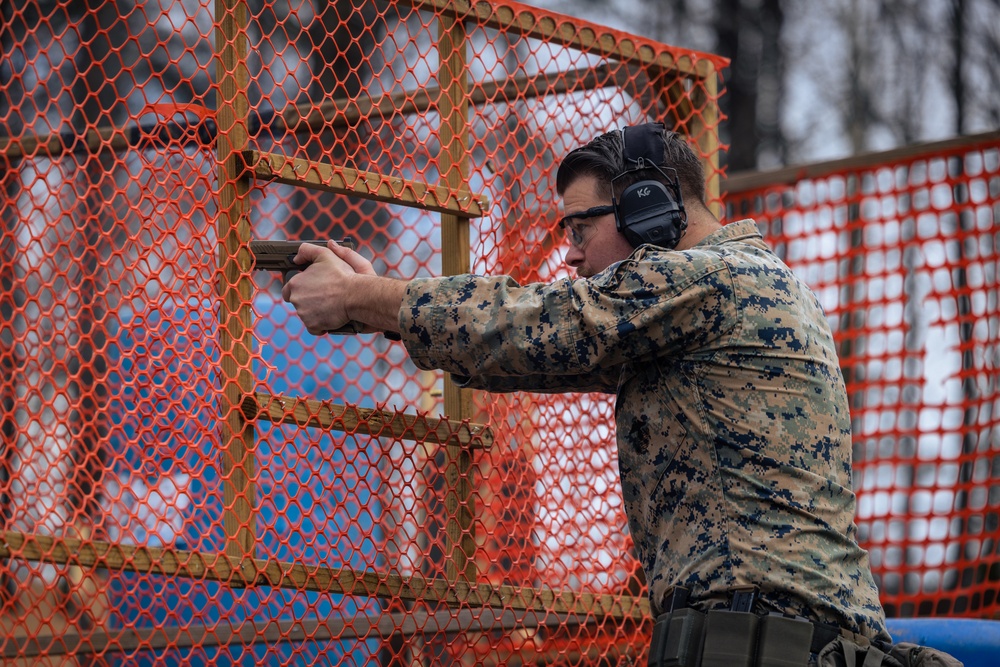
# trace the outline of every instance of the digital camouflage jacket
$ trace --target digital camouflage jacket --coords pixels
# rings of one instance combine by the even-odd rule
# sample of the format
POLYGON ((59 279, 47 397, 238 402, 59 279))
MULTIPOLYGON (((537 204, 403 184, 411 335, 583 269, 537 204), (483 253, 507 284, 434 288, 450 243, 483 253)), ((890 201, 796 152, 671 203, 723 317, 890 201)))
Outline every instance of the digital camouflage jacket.
POLYGON ((757 584, 765 609, 800 615, 866 635, 889 639, 866 552, 856 543, 855 498, 851 485, 851 426, 846 392, 829 323, 815 295, 765 244, 753 220, 727 225, 690 250, 676 251, 641 245, 631 256, 590 278, 520 286, 508 277, 459 276, 411 280, 400 314, 402 339, 417 367, 449 371, 469 386, 494 391, 601 391, 615 393, 620 474, 629 526, 648 581, 654 615, 672 585, 689 587, 695 607, 705 610, 727 604, 731 586, 757 584))

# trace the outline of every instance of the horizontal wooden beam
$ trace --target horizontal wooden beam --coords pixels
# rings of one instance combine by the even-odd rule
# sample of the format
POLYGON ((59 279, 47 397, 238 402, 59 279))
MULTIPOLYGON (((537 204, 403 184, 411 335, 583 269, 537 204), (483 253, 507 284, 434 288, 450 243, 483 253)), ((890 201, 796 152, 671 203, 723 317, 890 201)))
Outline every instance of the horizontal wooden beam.
MULTIPOLYGON (((387 118, 412 113, 419 113, 435 108, 441 93, 437 86, 410 91, 397 92, 373 98, 337 98, 319 103, 308 102, 292 105, 278 113, 252 115, 248 133, 254 138, 264 126, 273 134, 288 131, 299 133, 326 127, 351 125, 367 118, 387 118)), ((65 153, 81 152, 124 151, 141 143, 144 138, 160 137, 158 130, 164 126, 173 127, 175 131, 167 134, 177 140, 194 140, 209 146, 215 138, 214 124, 198 120, 199 132, 190 132, 190 123, 170 119, 157 124, 132 122, 120 127, 101 125, 87 129, 79 134, 25 134, 19 137, 0 138, 0 155, 12 161, 28 156, 57 157, 65 153)), ((623 88, 628 82, 627 73, 618 68, 612 69, 606 64, 597 67, 504 78, 478 83, 471 91, 470 104, 477 105, 499 102, 509 103, 520 100, 616 85, 623 88)), ((0 172, 5 167, 0 160, 0 172)))
MULTIPOLYGON (((442 93, 438 86, 392 93, 375 98, 362 97, 357 99, 339 98, 317 104, 308 102, 291 105, 275 117, 274 131, 286 130, 297 133, 312 131, 325 127, 352 125, 366 118, 390 118, 397 115, 420 113, 436 108, 442 93)), ((477 83, 471 88, 469 101, 472 106, 498 102, 507 103, 582 90, 589 90, 612 86, 624 87, 628 82, 628 73, 618 68, 613 69, 605 64, 597 67, 504 78, 477 83)))
MULTIPOLYGON (((463 633, 508 632, 517 629, 536 629, 546 627, 573 627, 581 625, 580 617, 529 611, 524 612, 462 609, 430 613, 424 610, 376 615, 336 616, 329 618, 311 618, 262 620, 246 619, 239 623, 223 618, 216 626, 199 623, 105 630, 98 628, 32 636, 10 636, 5 643, 2 657, 11 658, 147 650, 215 646, 337 641, 423 637, 463 633)), ((581 619, 586 623, 595 623, 594 616, 581 619)))
POLYGON ((456 444, 472 449, 488 449, 494 444, 494 434, 488 425, 381 410, 294 397, 258 393, 244 399, 242 410, 248 421, 263 419, 276 423, 328 429, 352 433, 360 433, 375 436, 389 436, 404 440, 443 445, 456 444))
POLYGON ((794 184, 802 180, 816 179, 846 171, 855 171, 884 166, 888 163, 910 161, 926 158, 937 158, 941 156, 971 150, 981 146, 1000 146, 1000 129, 989 132, 971 135, 965 135, 946 140, 914 144, 885 151, 865 153, 844 158, 766 171, 749 171, 736 173, 722 180, 722 194, 736 195, 743 192, 769 187, 794 184))
POLYGON ((314 161, 258 151, 248 151, 245 158, 248 170, 258 179, 374 200, 382 202, 471 218, 483 216, 488 209, 489 203, 486 197, 474 194, 463 187, 454 192, 442 186, 432 186, 416 181, 314 161))
MULTIPOLYGON (((130 124, 124 128, 103 125, 87 129, 78 135, 70 137, 65 134, 39 134, 27 133, 18 137, 0 138, 0 155, 13 162, 27 156, 38 156, 55 157, 76 152, 85 152, 95 154, 108 150, 115 151, 124 151, 132 145, 128 135, 139 131, 139 124, 130 124)), ((0 172, 9 166, 0 161, 0 172)))
POLYGON ((648 653, 651 637, 651 629, 643 630, 626 630, 612 640, 604 643, 595 643, 589 636, 572 643, 577 646, 584 644, 586 649, 560 647, 553 649, 538 648, 530 643, 514 648, 502 646, 483 658, 480 664, 484 667, 504 667, 511 664, 548 666, 555 665, 635 665, 646 664, 645 657, 648 653))
POLYGON ((659 52, 649 45, 637 43, 636 39, 610 30, 603 26, 576 18, 557 14, 519 3, 503 4, 494 0, 402 0, 398 3, 437 14, 449 13, 464 20, 474 20, 480 24, 500 31, 553 43, 596 55, 611 57, 623 61, 675 71, 684 76, 702 79, 709 75, 704 66, 711 58, 722 61, 721 57, 684 50, 685 55, 676 58, 671 53, 659 52))
POLYGON ((452 582, 440 578, 356 570, 346 567, 337 568, 261 559, 237 559, 222 553, 209 554, 158 547, 148 547, 6 531, 0 534, 0 557, 74 566, 184 577, 222 582, 231 587, 267 586, 306 591, 429 602, 440 602, 451 606, 480 607, 577 615, 641 621, 649 616, 648 599, 641 597, 489 584, 472 584, 459 580, 452 582))

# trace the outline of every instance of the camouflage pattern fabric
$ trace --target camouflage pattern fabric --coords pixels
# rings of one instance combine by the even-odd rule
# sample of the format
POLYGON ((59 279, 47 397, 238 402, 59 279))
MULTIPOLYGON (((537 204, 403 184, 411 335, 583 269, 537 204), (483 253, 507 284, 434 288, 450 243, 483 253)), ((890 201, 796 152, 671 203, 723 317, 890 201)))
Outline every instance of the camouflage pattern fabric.
POLYGON ((670 251, 646 245, 591 278, 521 286, 509 278, 465 276, 412 280, 399 315, 404 344, 418 367, 444 369, 472 387, 496 391, 603 391, 617 393, 616 416, 621 479, 629 525, 649 586, 654 615, 673 584, 688 587, 695 607, 703 611, 728 604, 728 589, 739 585, 758 584, 764 608, 836 625, 871 638, 889 639, 866 552, 856 544, 855 497, 851 487, 851 429, 846 392, 829 324, 815 295, 767 248, 753 220, 730 223, 687 251, 670 251))

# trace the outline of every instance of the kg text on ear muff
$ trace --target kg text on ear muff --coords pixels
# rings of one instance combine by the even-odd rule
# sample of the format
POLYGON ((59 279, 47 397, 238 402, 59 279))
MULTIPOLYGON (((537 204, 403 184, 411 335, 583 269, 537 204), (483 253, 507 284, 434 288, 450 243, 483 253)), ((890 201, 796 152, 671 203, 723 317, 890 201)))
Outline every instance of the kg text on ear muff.
POLYGON ((650 178, 641 180, 627 187, 618 199, 613 196, 617 228, 634 248, 642 244, 651 244, 670 249, 675 248, 686 226, 686 214, 683 204, 679 180, 675 169, 665 166, 665 148, 662 123, 648 123, 622 128, 623 161, 625 170, 612 180, 612 190, 615 191, 615 183, 624 177, 639 172, 650 172, 650 178), (662 176, 663 181, 655 179, 655 172, 662 176))

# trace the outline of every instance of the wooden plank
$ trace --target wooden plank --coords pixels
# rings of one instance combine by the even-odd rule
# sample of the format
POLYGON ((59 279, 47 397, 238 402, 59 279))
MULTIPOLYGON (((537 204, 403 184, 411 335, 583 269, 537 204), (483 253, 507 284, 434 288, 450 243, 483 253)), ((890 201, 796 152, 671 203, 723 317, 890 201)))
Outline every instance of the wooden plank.
POLYGON ((710 209, 717 218, 722 218, 724 210, 720 196, 720 185, 721 181, 720 160, 719 120, 721 116, 718 106, 718 79, 713 70, 713 75, 706 76, 691 93, 695 107, 701 107, 701 114, 695 114, 691 119, 689 125, 690 136, 694 138, 702 155, 707 178, 706 193, 710 209))
POLYGON ((516 648, 502 645, 483 658, 480 664, 484 667, 503 667, 510 664, 524 665, 646 665, 645 657, 648 653, 651 637, 650 629, 629 629, 620 633, 613 643, 595 645, 589 638, 582 640, 586 642, 587 648, 583 651, 578 648, 540 649, 532 644, 525 644, 516 648))
POLYGON ((274 153, 247 151, 248 168, 256 178, 312 189, 326 191, 410 207, 439 212, 447 212, 463 218, 484 216, 489 207, 489 203, 486 197, 474 194, 466 188, 449 189, 444 187, 434 187, 415 181, 297 158, 293 158, 274 153))
POLYGON ((404 440, 443 445, 451 444, 468 449, 483 449, 491 447, 494 441, 494 435, 488 425, 380 410, 293 397, 257 393, 244 399, 243 412, 247 420, 265 419, 275 423, 290 424, 378 436, 389 436, 404 440))
MULTIPOLYGON (((375 98, 346 99, 342 98, 316 104, 308 102, 289 106, 276 117, 272 130, 278 132, 285 130, 296 132, 313 131, 326 127, 348 126, 369 118, 386 118, 436 109, 442 94, 440 88, 433 86, 425 88, 388 94, 375 98)), ((613 86, 623 87, 628 83, 627 74, 617 67, 613 69, 605 64, 597 67, 510 77, 477 83, 476 87, 469 91, 469 104, 482 105, 489 103, 510 103, 523 100, 613 86)))
POLYGON ((934 158, 980 148, 995 147, 1000 143, 1000 129, 988 132, 940 141, 919 143, 891 150, 865 153, 845 158, 766 171, 751 171, 734 174, 724 179, 721 186, 724 193, 733 195, 761 188, 794 184, 801 180, 815 179, 846 171, 853 171, 879 167, 892 162, 903 162, 934 158))
MULTIPOLYGON (((81 134, 70 137, 59 134, 25 134, 19 137, 0 138, 0 154, 12 161, 28 156, 49 156, 53 157, 82 150, 94 154, 107 150, 125 151, 132 143, 128 136, 138 130, 138 124, 131 124, 122 128, 103 125, 88 129, 81 134)), ((0 171, 5 167, 0 161, 0 171)))
POLYGON ((719 57, 689 51, 694 57, 686 55, 676 58, 670 53, 657 51, 652 47, 635 39, 593 23, 520 4, 509 6, 486 0, 401 0, 400 4, 435 14, 442 18, 450 16, 460 20, 473 20, 480 24, 506 33, 532 38, 623 61, 675 71, 684 76, 701 79, 708 75, 705 64, 719 57))
POLYGON ((227 538, 226 553, 235 558, 252 561, 256 542, 255 517, 256 488, 254 482, 255 423, 245 419, 242 410, 244 397, 252 393, 255 384, 250 361, 253 348, 252 303, 254 284, 248 270, 252 262, 247 247, 251 236, 250 213, 250 179, 246 177, 241 155, 248 145, 247 126, 249 106, 246 92, 249 80, 247 67, 248 47, 247 33, 248 9, 243 0, 216 0, 215 12, 218 22, 216 30, 218 134, 216 143, 219 159, 219 211, 217 223, 220 271, 219 341, 222 391, 221 402, 221 460, 224 502, 224 522, 227 538))
POLYGON ((268 586, 306 591, 429 602, 441 602, 454 607, 477 608, 481 607, 584 616, 592 615, 599 621, 605 618, 641 621, 649 616, 648 600, 644 597, 487 584, 471 585, 463 580, 449 581, 439 578, 328 567, 261 559, 256 559, 248 568, 240 560, 224 553, 210 554, 157 547, 146 547, 6 531, 0 534, 0 558, 11 558, 55 564, 174 576, 222 582, 231 586, 268 586))
POLYGON ((57 635, 42 633, 36 636, 16 636, 7 638, 1 657, 8 658, 163 649, 239 645, 361 640, 423 637, 464 633, 508 632, 521 629, 571 628, 596 622, 596 618, 543 613, 533 611, 519 612, 505 610, 497 613, 487 607, 474 612, 468 609, 431 612, 420 610, 404 613, 323 618, 284 619, 267 621, 247 619, 238 624, 224 621, 212 626, 202 623, 108 630, 98 628, 88 631, 74 629, 57 635))
MULTIPOLYGON (((387 94, 374 98, 353 99, 341 98, 316 103, 310 102, 292 105, 272 117, 249 115, 249 133, 254 134, 265 126, 273 135, 287 131, 301 133, 332 127, 347 126, 372 117, 386 118, 435 109, 441 90, 436 87, 387 94)), ((624 87, 629 84, 628 73, 617 67, 613 69, 606 64, 597 67, 504 78, 480 83, 470 91, 470 104, 477 105, 492 103, 511 103, 515 101, 613 86, 624 87)), ((83 151, 95 154, 104 151, 125 151, 140 144, 144 137, 157 134, 155 129, 132 122, 119 127, 99 125, 71 138, 61 134, 28 134, 12 138, 0 138, 0 154, 12 161, 25 157, 43 156, 56 157, 67 153, 83 151)), ((214 132, 198 138, 199 145, 214 142, 214 132)), ((186 123, 170 120, 182 129, 189 127, 186 123)), ((0 172, 5 166, 0 162, 0 172)))
MULTIPOLYGON (((464 23, 456 16, 443 15, 438 18, 439 83, 441 87, 439 110, 441 121, 439 132, 439 172, 451 190, 461 188, 468 179, 470 141, 467 39, 464 23)), ((444 501, 447 517, 445 529, 446 578, 450 581, 474 582, 476 577, 475 562, 474 502, 471 478, 474 472, 471 454, 467 448, 446 446, 443 467, 446 487, 444 501)), ((441 216, 442 271, 444 275, 457 275, 469 273, 471 266, 470 232, 468 219, 446 214, 441 216)), ((469 420, 473 413, 473 397, 470 390, 459 387, 448 376, 444 384, 444 414, 459 420, 469 420)))

